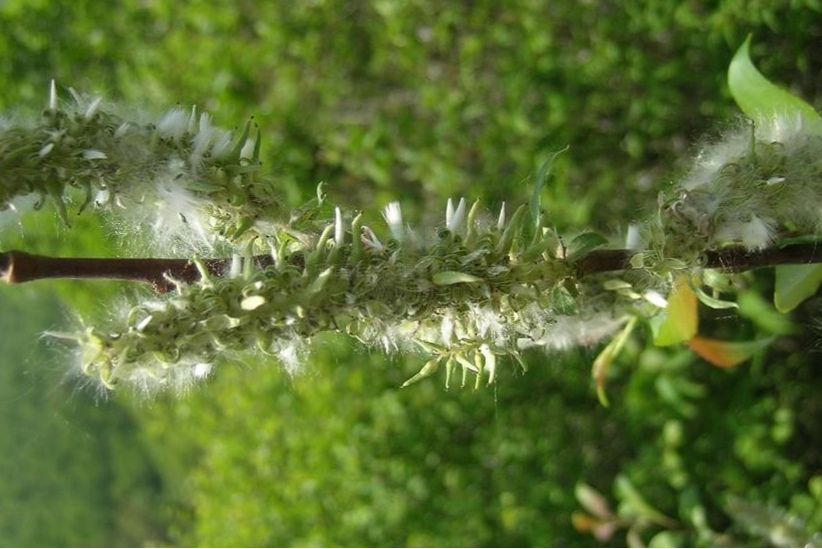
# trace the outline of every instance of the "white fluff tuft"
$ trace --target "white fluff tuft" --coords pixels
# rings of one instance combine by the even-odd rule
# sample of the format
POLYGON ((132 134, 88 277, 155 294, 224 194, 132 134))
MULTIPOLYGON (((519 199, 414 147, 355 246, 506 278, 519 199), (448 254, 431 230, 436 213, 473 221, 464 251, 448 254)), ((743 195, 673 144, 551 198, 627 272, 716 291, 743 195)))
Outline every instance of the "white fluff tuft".
POLYGON ((157 123, 157 130, 161 137, 167 139, 171 139, 176 142, 180 140, 186 132, 188 127, 188 113, 180 108, 175 108, 166 112, 157 123))
POLYGON ((595 344, 613 333, 622 325, 623 321, 605 313, 598 313, 583 317, 568 316, 554 317, 552 323, 546 324, 542 334, 532 334, 540 337, 520 338, 516 341, 521 349, 537 346, 550 350, 566 350, 579 345, 588 346, 595 344))
POLYGON ((51 79, 49 89, 49 94, 48 109, 53 111, 57 109, 58 103, 58 96, 56 88, 56 83, 54 79, 51 79))
POLYGON ((446 215, 446 224, 448 229, 452 232, 459 232, 462 226, 465 216, 466 204, 464 198, 461 198, 456 208, 454 208, 450 198, 448 201, 446 215))
POLYGON ((211 155, 214 159, 221 160, 226 158, 231 151, 232 137, 231 132, 224 130, 215 130, 214 141, 211 150, 211 155))
POLYGON ((755 129, 755 135, 758 140, 768 143, 781 143, 785 148, 787 153, 790 153, 793 146, 798 143, 802 142, 807 134, 804 127, 803 115, 797 113, 788 115, 782 114, 771 117, 764 121, 759 121, 755 129))
POLYGON ((97 202, 103 204, 128 204, 126 208, 109 207, 107 211, 128 245, 134 252, 178 255, 183 254, 200 254, 213 252, 217 238, 211 230, 211 221, 208 211, 208 203, 187 190, 184 179, 173 175, 181 162, 177 161, 167 172, 159 176, 148 186, 142 186, 123 198, 122 203, 119 195, 113 196, 106 192, 98 193, 97 202), (146 239, 134 239, 137 234, 146 235, 146 239))
POLYGON ((207 113, 201 113, 199 120, 199 129, 192 141, 192 149, 189 160, 192 166, 197 166, 201 163, 203 156, 209 149, 217 133, 211 122, 211 116, 207 113))
POLYGON ((774 231, 770 225, 754 214, 748 221, 733 221, 719 227, 716 232, 715 239, 720 242, 736 242, 740 243, 749 250, 760 250, 765 248, 771 243, 774 231))
POLYGON ((634 251, 644 249, 647 244, 642 237, 639 224, 633 223, 629 225, 626 235, 625 242, 625 248, 634 251))
POLYGON ((400 203, 395 201, 388 204, 384 209, 383 216, 388 226, 393 238, 399 241, 402 241, 404 237, 404 231, 402 215, 400 203))
POLYGON ((751 137, 750 128, 746 126, 729 134, 721 141, 709 144, 701 149, 695 159, 691 169, 679 185, 684 189, 690 191, 701 187, 710 185, 715 182, 720 170, 729 163, 733 163, 749 152, 751 144, 751 137))
POLYGON ((343 218, 340 207, 335 207, 335 211, 334 240, 337 247, 342 247, 345 243, 345 232, 343 222, 343 218))
POLYGON ((287 340, 283 340, 279 345, 276 351, 276 355, 279 360, 287 372, 292 375, 297 374, 301 368, 302 363, 302 359, 306 351, 305 346, 295 337, 287 340))

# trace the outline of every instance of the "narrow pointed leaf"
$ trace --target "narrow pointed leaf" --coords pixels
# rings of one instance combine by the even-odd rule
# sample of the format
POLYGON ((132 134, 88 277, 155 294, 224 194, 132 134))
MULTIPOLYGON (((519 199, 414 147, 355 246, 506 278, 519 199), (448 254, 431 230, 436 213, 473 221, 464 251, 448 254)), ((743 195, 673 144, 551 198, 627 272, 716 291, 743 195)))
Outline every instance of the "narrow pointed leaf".
POLYGON ((677 527, 677 522, 659 511, 647 502, 631 482, 625 474, 620 474, 615 481, 615 491, 621 502, 629 507, 631 515, 636 517, 645 519, 655 524, 669 528, 677 527))
POLYGON ((418 344, 424 351, 428 353, 442 355, 447 349, 441 345, 436 344, 432 342, 417 338, 413 341, 418 344))
POLYGON ((795 332, 795 328, 789 316, 778 312, 770 302, 761 296, 758 292, 749 289, 739 294, 738 299, 740 316, 749 319, 758 327, 770 334, 787 335, 795 332))
POLYGON ((730 368, 748 360, 755 354, 768 346, 774 338, 769 338, 747 342, 737 342, 723 341, 696 336, 689 343, 689 347, 696 354, 713 365, 724 368, 730 368))
POLYGON ((463 354, 459 353, 454 355, 453 354, 453 358, 462 366, 464 371, 471 371, 475 373, 479 371, 475 364, 471 363, 463 354))
POLYGON ((598 399, 603 406, 608 406, 609 404, 605 390, 605 379, 609 368, 614 359, 618 356, 627 341, 637 322, 637 317, 633 317, 628 320, 626 325, 618 335, 612 340, 605 347, 596 358, 592 367, 592 376, 595 382, 598 399))
POLYGON ((515 211, 503 233, 497 245, 496 252, 499 254, 508 254, 511 248, 515 238, 519 233, 526 214, 526 208, 523 204, 515 211))
POLYGON ((432 282, 436 285, 442 286, 447 285, 451 285, 461 283, 471 283, 482 282, 483 279, 470 274, 456 271, 443 271, 437 273, 432 276, 432 282))
POLYGON ((306 290, 306 294, 309 296, 313 296, 319 294, 323 289, 334 271, 334 267, 329 267, 319 274, 315 280, 310 283, 306 290))
POLYGON ((696 288, 695 291, 697 298, 704 304, 714 309, 732 309, 730 308, 738 309, 739 305, 734 302, 715 298, 709 295, 700 288, 696 288))
POLYGON ((438 370, 439 366, 439 359, 432 359, 425 364, 416 374, 404 382, 401 387, 404 388, 434 374, 438 370))
POLYGON ((590 486, 584 483, 578 483, 575 488, 575 495, 578 501, 582 506, 586 510, 599 519, 609 519, 615 516, 604 496, 590 486))
POLYGON ((553 163, 557 156, 568 150, 567 145, 566 147, 549 155, 549 156, 540 168, 536 177, 529 206, 531 216, 534 226, 539 227, 541 224, 541 192, 551 173, 553 163))

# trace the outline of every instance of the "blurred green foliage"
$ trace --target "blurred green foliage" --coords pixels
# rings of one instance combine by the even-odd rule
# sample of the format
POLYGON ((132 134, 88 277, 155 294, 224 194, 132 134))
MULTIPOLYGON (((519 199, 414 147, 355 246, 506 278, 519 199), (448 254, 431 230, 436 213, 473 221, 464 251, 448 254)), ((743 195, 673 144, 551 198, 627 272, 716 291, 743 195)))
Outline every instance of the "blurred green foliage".
POLYGON ((0 376, 0 475, 3 479, 0 495, 0 543, 6 546, 103 546, 112 543, 142 545, 165 536, 160 518, 153 509, 161 498, 159 477, 142 441, 143 436, 130 411, 109 402, 97 401, 90 392, 77 390, 78 381, 70 376, 65 349, 56 349, 39 338, 42 330, 59 328, 66 320, 61 301, 47 288, 3 288, 0 292, 0 330, 2 334, 4 363, 0 376))
MULTIPOLYGON (((561 356, 529 355, 526 375, 505 373, 493 389, 444 391, 435 381, 397 389, 420 366, 416 361, 371 355, 337 338, 318 342, 306 373, 290 379, 273 362, 223 366, 211 382, 186 397, 141 403, 124 394, 103 402, 64 377, 69 359, 36 339, 38 332, 71 324, 63 307, 85 314, 112 314, 121 285, 39 284, 3 291, 0 339, 6 360, 2 373, 0 541, 4 545, 190 544, 203 545, 580 545, 598 542, 572 525, 572 512, 592 513, 574 495, 581 482, 602 493, 614 531, 600 542, 621 545, 625 534, 656 544, 800 544, 822 529, 822 442, 813 326, 821 305, 810 301, 795 315, 796 334, 783 336, 766 358, 728 372, 707 366, 683 350, 646 349, 633 340, 610 373, 608 410, 597 405, 588 370, 597 349, 571 351, 561 356)), ((549 215, 561 231, 595 228, 618 233, 650 207, 697 137, 736 115, 723 81, 728 61, 749 31, 757 36, 754 54, 763 72, 820 106, 822 7, 817 0, 559 2, 544 0, 449 2, 390 1, 228 2, 141 0, 59 2, 10 0, 0 3, 0 67, 7 78, 0 101, 3 113, 35 112, 45 104, 48 79, 153 112, 178 102, 211 109, 220 125, 240 124, 252 114, 263 129, 265 160, 289 201, 298 203, 324 179, 333 198, 355 207, 401 199, 410 216, 440 215, 445 197, 462 195, 525 202, 528 178, 551 151, 571 146, 557 161, 557 178, 542 193, 549 215)), ((25 220, 23 231, 6 225, 0 244, 40 253, 113 254, 113 244, 88 217, 69 232, 56 226, 49 211, 25 220)), ((715 334, 758 336, 781 330, 789 320, 771 311, 743 318, 719 314, 703 320, 715 334)), ((750 282, 764 296, 771 290, 768 274, 750 282)))

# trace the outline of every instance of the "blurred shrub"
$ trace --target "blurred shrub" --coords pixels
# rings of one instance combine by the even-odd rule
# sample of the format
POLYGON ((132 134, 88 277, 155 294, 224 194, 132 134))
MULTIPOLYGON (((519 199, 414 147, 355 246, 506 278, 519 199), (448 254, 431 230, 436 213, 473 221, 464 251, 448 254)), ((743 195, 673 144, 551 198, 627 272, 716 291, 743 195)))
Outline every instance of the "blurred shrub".
MULTIPOLYGON (((571 513, 591 512, 575 500, 574 487, 583 482, 602 493, 618 523, 603 542, 622 545, 624 532, 656 544, 783 543, 822 529, 818 382, 812 339, 791 335, 763 363, 724 372, 694 361, 689 354, 630 348, 613 372, 610 409, 597 407, 587 374, 593 351, 573 352, 561 357, 532 356, 526 376, 507 375, 490 391, 446 391, 434 381, 399 391, 396 387, 420 365, 365 354, 336 339, 320 344, 307 375, 288 380, 273 363, 223 367, 214 381, 187 399, 131 407, 150 450, 120 411, 101 407, 57 430, 60 402, 74 402, 61 389, 47 398, 27 392, 46 383, 9 381, 6 416, 19 430, 5 430, 5 478, 3 531, 17 543, 92 544, 149 538, 158 513, 169 513, 172 540, 188 544, 377 545, 577 545, 594 541, 571 513), (162 486, 165 501, 150 499, 162 486)), ((392 1, 220 2, 141 0, 55 2, 8 0, 0 6, 0 66, 8 77, 0 108, 37 110, 45 102, 48 79, 157 111, 179 100, 213 110, 220 124, 238 124, 253 113, 263 129, 267 162, 289 199, 308 196, 321 178, 352 206, 398 199, 422 216, 446 196, 463 194, 498 201, 525 198, 525 179, 549 152, 570 144, 553 186, 544 191, 549 213, 562 231, 590 225, 617 232, 649 205, 694 138, 735 113, 723 91, 726 64, 746 33, 756 32, 762 71, 819 104, 821 9, 818 0, 663 3, 641 0, 602 2, 396 2, 392 1)), ((92 232, 80 234, 65 252, 110 250, 92 232)), ((60 294, 86 310, 94 309, 92 292, 64 284, 60 294)), ((55 239, 27 236, 22 244, 36 252, 61 251, 55 239)), ((19 306, 5 334, 29 333, 19 306)), ((731 319, 723 324, 731 333, 762 329, 731 319)), ((24 315, 39 318, 33 306, 24 315)))
POLYGON ((76 390, 76 381, 67 376, 66 353, 48 346, 39 336, 42 330, 59 328, 64 319, 61 304, 50 291, 36 288, 3 288, 0 292, 0 332, 2 336, 3 366, 0 372, 0 471, 3 481, 0 491, 0 530, 4 546, 82 546, 135 545, 163 539, 162 517, 157 510, 160 486, 152 464, 142 447, 141 434, 127 411, 113 402, 98 402, 86 392, 76 390))
POLYGON ((345 340, 327 338, 310 358, 310 371, 292 380, 273 365, 222 369, 208 390, 199 391, 186 401, 159 403, 140 413, 154 442, 156 460, 170 463, 170 483, 177 488, 183 514, 177 525, 179 543, 197 545, 535 545, 579 543, 582 538, 570 528, 570 513, 577 507, 571 486, 585 475, 604 483, 616 472, 617 458, 628 451, 612 412, 593 405, 586 371, 578 367, 579 354, 534 361, 527 376, 506 374, 496 388, 480 391, 453 389, 447 393, 436 381, 399 391, 399 384, 420 365, 410 359, 386 365, 383 358, 353 348, 345 340), (598 450, 599 440, 613 445, 607 454, 598 450))
POLYGON ((505 546, 587 545, 594 527, 614 523, 600 542, 619 545, 631 540, 656 545, 732 545, 813 543, 822 523, 822 492, 817 474, 820 455, 815 427, 821 414, 812 397, 820 375, 794 351, 809 342, 790 338, 764 362, 726 372, 697 361, 686 351, 645 350, 633 343, 622 357, 609 388, 614 402, 609 409, 596 407, 587 369, 593 354, 583 350, 554 357, 530 356, 528 373, 520 375, 510 368, 495 388, 476 392, 468 389, 446 391, 433 380, 399 391, 399 384, 419 366, 412 358, 386 365, 380 356, 369 355, 337 338, 319 343, 306 373, 292 380, 271 364, 221 369, 212 384, 187 400, 158 403, 141 413, 158 462, 166 464, 167 482, 176 494, 178 511, 174 540, 187 545, 452 545, 505 546), (595 486, 612 510, 598 518, 575 496, 574 486, 595 486))

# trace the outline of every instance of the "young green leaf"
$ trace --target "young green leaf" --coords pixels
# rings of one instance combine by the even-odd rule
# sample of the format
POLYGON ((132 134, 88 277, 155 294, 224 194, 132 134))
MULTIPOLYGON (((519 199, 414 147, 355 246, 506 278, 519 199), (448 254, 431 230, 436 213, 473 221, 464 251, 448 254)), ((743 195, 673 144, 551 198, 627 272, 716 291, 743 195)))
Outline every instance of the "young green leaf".
POLYGON ((439 359, 435 358, 430 360, 413 376, 404 382, 401 387, 404 388, 436 373, 439 367, 439 359))
POLYGON ((432 281, 434 284, 439 286, 450 285, 461 283, 471 283, 482 282, 482 279, 471 274, 455 271, 444 271, 433 274, 432 281))
POLYGON ((728 70, 728 83, 732 96, 743 113, 756 122, 766 120, 778 115, 801 116, 807 129, 822 136, 822 118, 811 106, 801 99, 782 89, 772 83, 760 73, 751 61, 749 51, 751 39, 750 34, 734 56, 728 70))
POLYGON ((529 208, 533 224, 538 228, 541 224, 541 192, 551 173, 553 163, 557 156, 569 149, 568 145, 565 148, 550 154, 539 170, 536 177, 529 204, 529 208))
POLYGON ((584 255, 588 252, 599 247, 606 245, 608 242, 606 238, 600 234, 595 232, 586 232, 575 237, 569 244, 566 254, 567 259, 571 260, 576 259, 584 255))
POLYGON ((676 280, 673 288, 668 298, 668 307, 665 312, 664 317, 654 340, 654 344, 658 346, 666 346, 684 342, 689 340, 697 333, 698 325, 697 298, 690 286, 687 275, 680 275, 676 280))
POLYGON ((673 519, 665 515, 649 504, 634 486, 625 474, 620 474, 615 481, 615 491, 624 506, 627 513, 631 516, 644 519, 650 522, 664 527, 671 528, 678 526, 678 523, 673 519))
POLYGON ((753 322, 756 326, 769 333, 781 335, 787 335, 795 332, 795 328, 791 321, 790 317, 776 311, 772 305, 757 292, 752 290, 747 290, 739 295, 738 300, 740 316, 748 319, 753 322))
POLYGON ((774 304, 777 310, 782 313, 786 313, 794 309, 802 302, 816 293, 822 283, 822 265, 783 265, 775 267, 775 281, 774 304))
POLYGON ((700 288, 694 288, 695 292, 698 299, 704 304, 714 309, 732 309, 730 308, 738 309, 739 305, 735 302, 719 299, 709 295, 700 288))
POLYGON ((636 325, 637 321, 637 317, 631 317, 618 335, 608 343, 596 358, 592 367, 592 376, 595 381, 598 399, 603 406, 608 406, 608 400, 605 391, 605 379, 607 371, 614 359, 618 356, 636 325))
POLYGON ((733 290, 733 282, 730 275, 717 269, 705 269, 702 273, 702 280, 703 284, 716 291, 721 292, 728 292, 733 290))
POLYGON ((551 303, 553 311, 560 315, 572 315, 577 313, 576 301, 570 291, 561 283, 555 286, 551 294, 551 303))

